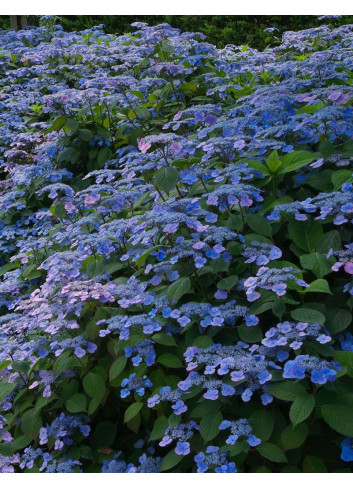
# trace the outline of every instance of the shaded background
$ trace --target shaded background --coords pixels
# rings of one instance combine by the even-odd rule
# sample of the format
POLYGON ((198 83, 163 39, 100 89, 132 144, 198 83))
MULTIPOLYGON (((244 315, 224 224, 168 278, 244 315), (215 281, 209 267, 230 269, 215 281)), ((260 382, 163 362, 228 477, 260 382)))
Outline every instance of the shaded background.
MULTIPOLYGON (((275 33, 280 39, 282 33, 288 30, 292 31, 315 27, 325 24, 332 24, 336 26, 353 23, 353 16, 343 16, 337 19, 327 19, 319 20, 317 16, 300 16, 296 15, 278 16, 243 16, 230 16, 224 15, 212 16, 206 15, 194 16, 190 15, 180 16, 167 15, 135 16, 105 15, 89 16, 85 15, 71 16, 60 15, 62 25, 66 31, 84 30, 99 24, 105 24, 105 32, 110 33, 124 34, 132 31, 131 22, 146 22, 150 25, 155 25, 161 23, 167 23, 184 31, 203 32, 207 37, 207 41, 222 48, 227 44, 247 44, 252 47, 264 49, 271 39, 273 45, 273 35, 269 39, 269 34, 262 31, 267 27, 277 27, 280 31, 275 33)), ((0 16, 0 28, 6 29, 10 28, 10 16, 0 16)), ((36 26, 39 24, 39 16, 28 16, 28 24, 36 26)))

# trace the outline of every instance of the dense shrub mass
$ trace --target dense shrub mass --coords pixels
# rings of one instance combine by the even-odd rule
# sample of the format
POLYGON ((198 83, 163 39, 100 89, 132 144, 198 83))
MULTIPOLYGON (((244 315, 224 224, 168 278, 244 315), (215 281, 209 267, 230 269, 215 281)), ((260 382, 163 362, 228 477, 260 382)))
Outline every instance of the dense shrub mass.
POLYGON ((0 317, 0 467, 2 472, 351 472, 353 457, 353 286, 352 201, 353 123, 353 25, 285 33, 280 46, 263 51, 231 45, 220 51, 203 40, 203 34, 182 33, 166 24, 153 27, 138 23, 133 34, 119 37, 105 34, 100 27, 72 34, 48 22, 48 26, 24 31, 0 31, 0 89, 0 244, 1 248, 0 317))
MULTIPOLYGON (((228 43, 237 44, 248 44, 251 48, 264 49, 269 45, 273 46, 280 43, 282 33, 289 30, 294 31, 317 27, 323 24, 328 23, 336 27, 353 23, 353 16, 345 15, 331 15, 325 16, 303 15, 199 15, 141 15, 137 16, 127 15, 91 15, 63 16, 59 15, 57 19, 66 31, 77 31, 91 28, 100 24, 104 24, 104 31, 108 33, 121 34, 132 32, 131 23, 136 22, 146 22, 151 25, 166 23, 183 31, 200 31, 207 36, 207 41, 222 49, 228 43)), ((29 25, 38 27, 41 22, 41 17, 28 15, 27 20, 29 25)), ((0 16, 0 28, 10 29, 10 16, 0 16)))

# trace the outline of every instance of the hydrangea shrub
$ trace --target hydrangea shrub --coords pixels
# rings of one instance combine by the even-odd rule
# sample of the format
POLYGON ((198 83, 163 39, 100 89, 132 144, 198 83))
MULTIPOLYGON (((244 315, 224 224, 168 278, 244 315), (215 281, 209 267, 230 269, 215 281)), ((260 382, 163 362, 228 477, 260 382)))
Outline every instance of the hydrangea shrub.
POLYGON ((220 51, 206 42, 202 33, 182 33, 166 24, 153 27, 137 23, 132 34, 117 37, 103 32, 102 26, 71 34, 45 21, 41 27, 17 32, 0 30, 0 266, 0 468, 1 472, 351 472, 353 457, 353 242, 353 115, 353 26, 327 27, 285 33, 279 46, 263 51, 230 45, 220 51))

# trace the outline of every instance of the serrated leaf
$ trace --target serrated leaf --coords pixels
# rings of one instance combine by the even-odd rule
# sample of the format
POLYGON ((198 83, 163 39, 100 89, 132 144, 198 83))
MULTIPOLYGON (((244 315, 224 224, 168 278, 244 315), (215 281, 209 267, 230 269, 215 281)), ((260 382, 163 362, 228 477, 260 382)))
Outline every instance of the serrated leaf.
POLYGON ((41 417, 39 411, 35 409, 30 409, 23 414, 21 421, 21 429, 24 434, 32 439, 36 439, 38 436, 40 428, 43 426, 41 417))
POLYGON ((165 354, 160 355, 158 359, 158 363, 170 368, 179 368, 183 366, 183 365, 180 359, 175 355, 169 353, 165 353, 165 354))
POLYGON ((168 420, 165 416, 161 416, 156 419, 151 433, 149 439, 149 441, 153 441, 159 439, 160 439, 165 435, 165 431, 166 431, 169 425, 168 424, 168 420))
POLYGON ((315 399, 313 395, 307 394, 305 395, 296 397, 290 409, 289 416, 293 426, 295 426, 309 417, 313 410, 315 405, 315 399))
POLYGON ((325 255, 320 253, 314 253, 300 256, 300 260, 301 266, 307 270, 311 270, 318 278, 323 278, 327 274, 332 272, 331 267, 335 261, 333 257, 327 259, 325 255))
POLYGON ((121 356, 116 359, 111 366, 109 370, 109 378, 110 382, 117 378, 124 369, 127 363, 127 359, 125 356, 121 356))
POLYGON ((250 424, 253 429, 252 431, 254 435, 261 439, 262 442, 267 441, 271 436, 274 426, 275 422, 274 415, 270 412, 264 409, 259 410, 255 411, 249 415, 249 420, 250 424))
POLYGON ((133 419, 139 413, 143 406, 143 403, 141 402, 136 402, 134 403, 128 407, 124 414, 124 423, 126 423, 133 419))
POLYGON ((176 454, 174 450, 172 450, 164 457, 161 468, 161 471, 165 471, 170 469, 174 467, 182 460, 183 456, 181 455, 176 454))
POLYGON ((272 228, 270 223, 267 219, 262 216, 258 214, 249 214, 246 219, 246 222, 248 225, 255 233, 266 236, 271 237, 272 233, 272 228))
POLYGON ((309 164, 317 159, 317 155, 306 151, 297 151, 290 153, 281 158, 282 165, 278 173, 280 175, 288 173, 303 167, 309 164))
POLYGON ((304 308, 299 308, 294 310, 290 313, 292 318, 297 321, 300 322, 307 322, 318 323, 323 325, 325 322, 325 316, 321 313, 318 311, 314 309, 304 308))
POLYGON ((79 393, 74 395, 71 398, 66 401, 66 409, 71 413, 75 413, 84 412, 86 411, 86 407, 87 399, 85 395, 79 393))
POLYGON ((293 221, 288 224, 288 229, 289 235, 293 242, 302 249, 308 253, 314 252, 316 247, 320 240, 323 234, 323 229, 321 224, 316 221, 310 220, 305 221, 293 221))
POLYGON ((29 445, 32 441, 32 439, 31 437, 26 435, 21 435, 23 436, 16 437, 11 443, 11 448, 13 452, 14 453, 24 448, 29 445))
POLYGON ((317 252, 325 254, 327 254, 331 248, 335 251, 339 250, 341 247, 341 236, 339 232, 335 230, 333 230, 328 232, 323 235, 320 241, 317 245, 317 252))
POLYGON ((259 454, 263 457, 271 461, 279 463, 287 462, 287 458, 283 450, 278 446, 272 443, 266 442, 260 445, 256 448, 259 454))
POLYGON ((218 282, 217 285, 218 288, 224 290, 229 290, 237 284, 238 280, 238 276, 234 275, 223 279, 218 282))
POLYGON ((100 375, 93 373, 88 373, 83 379, 83 387, 85 391, 90 397, 100 399, 102 398, 105 392, 105 385, 104 381, 100 375))
POLYGON ((353 437, 353 410, 352 408, 337 404, 326 404, 321 407, 322 416, 325 421, 331 428, 337 432, 347 436, 353 437))
POLYGON ((282 431, 281 436, 281 440, 282 446, 285 451, 297 448, 301 446, 304 442, 308 434, 309 429, 306 424, 302 424, 294 427, 289 425, 282 431))
POLYGON ((168 193, 175 187, 178 181, 178 170, 174 167, 167 167, 159 169, 154 178, 154 183, 157 188, 168 193))
POLYGON ((322 293, 331 294, 332 296, 332 292, 330 290, 328 283, 325 279, 317 279, 309 284, 309 287, 305 288, 304 293, 304 294, 309 293, 322 293))
POLYGON ((206 443, 214 439, 218 435, 219 431, 219 427, 223 420, 222 414, 218 412, 219 413, 210 413, 204 417, 201 421, 200 426, 200 434, 203 439, 206 443))
POLYGON ((177 280, 170 285, 167 290, 168 299, 178 301, 180 298, 191 290, 191 282, 189 278, 187 277, 182 277, 177 280))
POLYGON ((332 308, 328 308, 327 313, 327 320, 325 325, 331 334, 336 334, 346 329, 352 322, 352 314, 347 310, 342 308, 340 309, 332 308))
POLYGON ((0 400, 1 400, 8 396, 15 389, 16 385, 15 383, 10 383, 9 384, 8 379, 3 379, 5 380, 0 381, 0 400))
POLYGON ((159 344, 167 346, 177 346, 173 337, 164 333, 163 333, 160 332, 155 334, 150 338, 154 341, 159 344))
POLYGON ((290 401, 295 401, 296 397, 305 395, 306 391, 304 387, 298 383, 290 381, 285 381, 283 382, 277 382, 272 384, 267 390, 270 394, 277 398, 281 400, 290 401))

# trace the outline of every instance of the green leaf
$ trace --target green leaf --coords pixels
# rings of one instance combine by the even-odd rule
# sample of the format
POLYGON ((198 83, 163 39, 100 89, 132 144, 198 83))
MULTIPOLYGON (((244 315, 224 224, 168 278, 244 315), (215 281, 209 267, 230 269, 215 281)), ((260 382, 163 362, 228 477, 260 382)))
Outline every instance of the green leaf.
POLYGON ((0 400, 4 399, 6 397, 15 389, 16 385, 15 383, 10 383, 9 384, 8 379, 3 379, 5 380, 0 381, 0 400))
POLYGON ((244 324, 240 324, 237 329, 240 339, 243 341, 251 343, 255 343, 260 342, 263 338, 263 334, 262 330, 260 326, 253 326, 249 327, 244 324))
POLYGON ((238 283, 238 276, 234 275, 223 279, 218 282, 217 285, 218 288, 224 290, 229 290, 238 283))
POLYGON ((100 399, 98 398, 92 398, 89 403, 88 408, 88 415, 91 415, 99 408, 100 404, 100 399))
POLYGON ((321 278, 332 271, 331 268, 335 260, 332 256, 328 260, 325 255, 320 253, 315 252, 315 253, 300 256, 300 262, 302 267, 313 272, 318 278, 321 278))
POLYGON ((339 250, 341 247, 341 236, 339 232, 335 230, 328 232, 323 235, 321 240, 320 241, 317 245, 317 251, 320 253, 327 254, 331 248, 335 251, 339 250))
POLYGON ((337 404, 326 404, 321 407, 321 411, 323 418, 328 425, 334 430, 339 433, 348 436, 353 437, 353 409, 348 407, 337 404))
POLYGON ((32 440, 31 436, 23 435, 22 436, 16 437, 11 443, 11 448, 13 452, 14 453, 24 448, 30 444, 32 440))
POLYGON ((324 279, 317 279, 309 284, 309 287, 305 288, 304 293, 312 293, 310 292, 332 294, 329 287, 328 282, 324 279))
POLYGON ((0 364, 0 371, 4 370, 5 368, 11 364, 11 360, 7 360, 1 363, 0 364))
POLYGON ((223 418, 221 413, 217 412, 218 413, 210 413, 205 416, 201 421, 200 426, 200 434, 206 443, 213 439, 218 435, 219 431, 219 425, 223 422, 223 418))
POLYGON ((327 321, 325 325, 331 334, 336 334, 346 329, 352 322, 352 314, 348 310, 341 308, 342 309, 332 308, 328 308, 327 313, 327 321))
POLYGON ((160 439, 163 437, 169 425, 168 424, 168 419, 164 416, 159 416, 155 421, 152 431, 150 435, 149 441, 160 439))
POLYGON ((197 85, 194 83, 188 82, 190 83, 185 83, 181 85, 178 86, 179 90, 186 91, 191 91, 196 92, 197 90, 197 85))
POLYGON ((154 178, 154 183, 157 188, 164 191, 168 193, 175 187, 178 181, 178 170, 174 167, 168 167, 164 168, 161 168, 156 174, 154 178))
POLYGON ((333 191, 333 185, 331 181, 332 172, 333 171, 329 169, 323 170, 319 169, 321 170, 319 171, 314 174, 310 176, 305 180, 305 185, 309 185, 315 189, 320 191, 323 192, 329 192, 333 191))
POLYGON ((172 451, 171 451, 167 454, 163 460, 161 468, 161 471, 166 471, 174 467, 182 460, 183 456, 181 455, 177 455, 173 449, 172 451))
POLYGON ((114 361, 109 370, 109 378, 110 382, 117 378, 124 369, 127 363, 127 358, 124 356, 120 356, 114 361))
POLYGON ((342 367, 343 366, 347 367, 347 374, 352 377, 353 375, 353 351, 335 351, 334 353, 334 357, 335 361, 339 363, 342 367))
POLYGON ((293 426, 295 426, 309 417, 313 410, 315 405, 315 400, 314 396, 310 394, 307 394, 302 396, 296 397, 290 409, 289 416, 293 426))
POLYGON ((303 471, 306 473, 321 473, 328 472, 326 466, 322 460, 322 459, 316 456, 307 456, 304 458, 303 465, 303 471))
POLYGON ((255 411, 249 415, 249 420, 253 430, 252 430, 255 435, 260 438, 262 442, 266 441, 270 438, 273 431, 274 426, 275 422, 274 415, 270 412, 264 409, 259 410, 255 411))
POLYGON ((321 239, 323 234, 323 229, 321 224, 316 221, 312 220, 308 220, 306 221, 293 221, 289 223, 288 228, 289 235, 293 242, 302 249, 308 253, 312 253, 321 239))
POLYGON ((70 351, 66 350, 56 359, 53 365, 53 372, 56 374, 60 373, 70 368, 71 365, 73 361, 73 359, 70 355, 70 351))
POLYGON ((150 338, 154 341, 159 344, 167 346, 177 346, 173 337, 164 333, 163 333, 160 332, 155 334, 150 338))
POLYGON ((69 128, 70 130, 75 131, 77 130, 79 125, 77 120, 75 119, 67 119, 65 123, 65 126, 69 128))
POLYGON ((136 402, 134 403, 128 407, 124 414, 124 423, 126 423, 133 419, 139 413, 143 406, 143 403, 141 402, 136 402))
POLYGON ((331 180, 334 186, 334 190, 336 191, 341 189, 342 185, 347 182, 353 182, 352 173, 352 171, 347 169, 336 170, 332 175, 331 180))
POLYGON ((263 457, 271 461, 280 463, 287 462, 287 458, 283 450, 278 446, 272 443, 266 442, 265 443, 261 443, 257 448, 258 453, 263 457))
POLYGON ((290 153, 281 158, 282 165, 278 174, 285 174, 293 171, 303 167, 309 164, 317 159, 317 155, 306 151, 297 151, 290 153))
POLYGON ((0 445, 0 455, 2 455, 8 457, 12 455, 13 455, 13 450, 11 446, 11 445, 12 444, 2 443, 0 445))
POLYGON ((204 335, 200 335, 193 340, 192 345, 202 349, 208 348, 212 346, 213 342, 212 338, 210 336, 204 335))
POLYGON ((140 267, 146 260, 152 252, 158 249, 164 245, 157 245, 155 246, 150 248, 142 254, 139 257, 136 261, 135 263, 140 267))
POLYGON ((258 214, 249 214, 246 218, 246 222, 248 225, 255 233, 266 236, 271 237, 272 233, 272 230, 271 225, 267 219, 262 216, 258 214))
POLYGON ((79 129, 77 133, 79 138, 84 141, 91 141, 94 135, 93 132, 87 129, 79 129))
POLYGON ((297 321, 300 322, 307 322, 318 323, 323 325, 325 322, 325 316, 321 313, 318 311, 314 309, 304 308, 299 308, 294 310, 290 313, 292 318, 297 321))
POLYGON ((304 442, 307 436, 309 429, 306 424, 302 424, 294 427, 289 425, 282 431, 281 436, 281 440, 282 446, 285 451, 297 448, 301 446, 304 442))
POLYGON ((112 152, 109 147, 104 147, 99 150, 97 158, 97 162, 98 168, 103 168, 105 163, 112 157, 112 152))
POLYGON ((39 411, 35 409, 30 409, 23 414, 21 421, 21 429, 24 434, 32 439, 36 439, 38 436, 40 428, 43 426, 41 417, 39 411))
POLYGON ((66 118, 62 116, 59 116, 53 123, 51 127, 49 128, 53 131, 59 132, 64 126, 66 121, 66 118))
POLYGON ((74 395, 71 398, 66 401, 66 408, 70 413, 74 413, 85 412, 86 410, 87 397, 82 394, 79 393, 74 395))
POLYGON ((187 277, 181 277, 170 285, 167 290, 168 299, 178 301, 180 298, 191 290, 191 282, 189 278, 187 277))
POLYGON ((241 251, 242 253, 243 246, 241 243, 234 241, 230 241, 226 246, 227 251, 234 255, 240 255, 241 251))
POLYGON ((20 372, 26 374, 27 374, 30 369, 30 364, 26 362, 22 361, 13 361, 11 367, 12 365, 12 370, 16 372, 20 372))
POLYGON ((90 397, 100 399, 104 396, 105 390, 105 385, 104 381, 100 375, 93 373, 88 373, 83 379, 83 386, 85 391, 90 397))
POLYGON ((281 165, 282 163, 279 158, 277 150, 274 150, 269 156, 266 161, 266 164, 268 168, 272 174, 276 173, 278 169, 281 165))
POLYGON ((305 395, 306 391, 304 387, 298 383, 290 381, 281 382, 273 383, 267 390, 271 395, 281 400, 290 401, 294 401, 297 397, 305 395))
POLYGON ((218 412, 220 408, 220 403, 217 401, 212 400, 207 400, 203 398, 203 400, 195 406, 196 407, 192 410, 190 415, 191 419, 198 418, 204 418, 207 414, 218 412))
POLYGON ((167 367, 174 368, 179 368, 183 366, 183 365, 180 359, 175 355, 168 353, 166 353, 159 356, 158 361, 161 364, 167 367))
POLYGON ((95 449, 105 448, 110 447, 113 443, 115 439, 117 430, 116 424, 110 421, 100 421, 96 427, 90 439, 91 446, 95 449))

